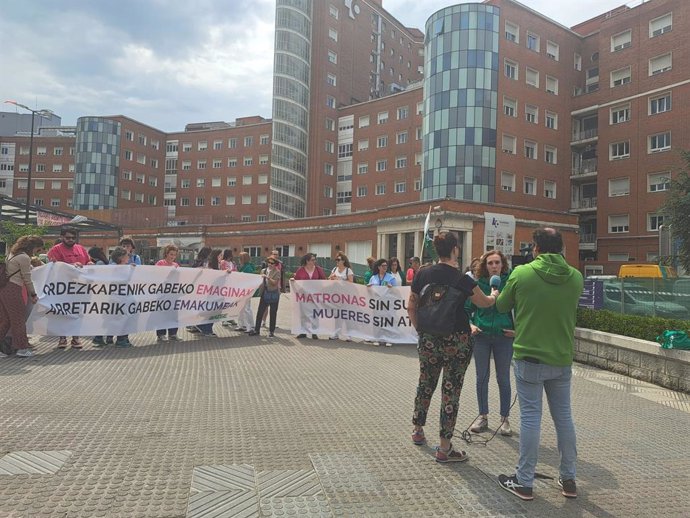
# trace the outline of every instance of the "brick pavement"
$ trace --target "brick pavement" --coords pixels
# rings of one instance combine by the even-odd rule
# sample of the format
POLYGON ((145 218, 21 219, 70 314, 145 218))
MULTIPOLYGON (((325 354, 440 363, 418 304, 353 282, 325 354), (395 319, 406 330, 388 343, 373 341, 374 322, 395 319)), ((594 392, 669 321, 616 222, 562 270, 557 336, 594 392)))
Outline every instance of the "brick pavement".
MULTIPOLYGON (((156 343, 154 332, 131 335, 136 347, 57 351, 55 338, 35 338, 37 355, 34 359, 0 358, 0 517, 101 517, 362 516, 467 516, 688 517, 690 468, 687 433, 690 428, 690 401, 687 396, 589 367, 576 366, 573 387, 574 410, 579 442, 578 500, 563 499, 553 478, 536 481, 534 502, 523 502, 499 488, 494 479, 499 472, 513 472, 518 438, 497 437, 486 446, 462 444, 472 458, 461 465, 439 465, 432 460, 433 447, 414 447, 408 438, 417 371, 414 345, 379 348, 364 344, 322 340, 298 340, 289 334, 289 297, 283 296, 276 339, 250 337, 216 326, 220 338, 200 339, 181 331, 184 343, 156 343)), ((557 478, 558 459, 553 428, 546 410, 538 472, 557 478)), ((476 413, 473 366, 469 368, 456 432, 468 427, 476 413)), ((437 435, 438 395, 434 397, 427 438, 437 435)), ((497 388, 490 382, 491 409, 497 409, 497 388)), ((513 429, 520 429, 517 406, 512 417, 513 429)))

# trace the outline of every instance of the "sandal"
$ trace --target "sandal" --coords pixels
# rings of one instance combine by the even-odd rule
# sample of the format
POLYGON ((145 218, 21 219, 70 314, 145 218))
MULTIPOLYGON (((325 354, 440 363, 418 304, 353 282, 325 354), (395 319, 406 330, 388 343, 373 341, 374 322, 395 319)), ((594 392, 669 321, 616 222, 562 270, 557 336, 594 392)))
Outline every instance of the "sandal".
POLYGON ((71 341, 71 348, 78 349, 82 349, 82 345, 80 340, 78 339, 80 338, 73 337, 71 341))
POLYGON ((412 436, 412 441, 414 445, 421 446, 425 444, 426 444, 426 439, 423 430, 414 430, 412 436))
POLYGON ((67 346, 67 341, 66 337, 62 337, 59 339, 58 346, 56 346, 60 349, 65 349, 67 346))
POLYGON ((468 460, 469 457, 465 451, 459 451, 455 450, 451 444, 448 450, 444 450, 439 446, 436 451, 436 461, 440 463, 457 462, 462 462, 468 460))

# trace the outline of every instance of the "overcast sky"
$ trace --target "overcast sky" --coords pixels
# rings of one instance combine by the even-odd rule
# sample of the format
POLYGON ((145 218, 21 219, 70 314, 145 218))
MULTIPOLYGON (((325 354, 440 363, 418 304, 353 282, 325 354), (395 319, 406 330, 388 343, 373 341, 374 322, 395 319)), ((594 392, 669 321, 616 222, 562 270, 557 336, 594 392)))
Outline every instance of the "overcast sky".
MULTIPOLYGON (((88 115, 125 115, 165 131, 182 131, 186 123, 219 120, 232 121, 237 117, 256 115, 271 118, 274 0, 129 0, 107 1, 79 0, 3 0, 0 12, 0 101, 10 99, 37 109, 51 109, 62 118, 64 125, 74 125, 78 117, 88 115)), ((625 0, 521 0, 524 4, 568 27, 623 4, 625 0)), ((427 18, 436 10, 458 3, 451 0, 383 0, 384 7, 406 25, 423 29, 427 18)), ((11 105, 2 105, 0 111, 14 111, 11 105)))

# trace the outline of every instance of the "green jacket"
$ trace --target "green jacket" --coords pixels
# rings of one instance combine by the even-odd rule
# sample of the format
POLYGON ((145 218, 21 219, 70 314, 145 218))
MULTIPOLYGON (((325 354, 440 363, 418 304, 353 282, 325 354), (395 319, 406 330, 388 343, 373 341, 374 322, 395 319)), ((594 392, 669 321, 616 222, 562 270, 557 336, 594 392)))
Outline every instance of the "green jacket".
POLYGON ((561 254, 539 254, 531 263, 516 267, 496 301, 496 307, 499 312, 515 311, 515 335, 513 349, 515 359, 534 358, 545 364, 556 366, 567 366, 573 364, 574 332, 578 302, 583 290, 583 278, 581 272, 568 265, 561 254))
POLYGON ((246 273, 255 273, 255 269, 254 265, 250 262, 249 262, 247 263, 246 263, 238 269, 239 272, 246 273))
POLYGON ((373 274, 372 270, 367 270, 363 276, 364 284, 367 285, 373 274))
MULTIPOLYGON (((494 305, 487 308, 480 308, 473 304, 468 297, 465 308, 470 317, 470 322, 482 330, 482 334, 491 335, 503 335, 503 329, 514 329, 514 325, 511 312, 501 312, 497 311, 494 305)), ((487 295, 491 294, 491 289, 488 278, 480 278, 477 282, 483 293, 487 295)), ((501 286, 505 286, 511 272, 501 275, 501 286)))

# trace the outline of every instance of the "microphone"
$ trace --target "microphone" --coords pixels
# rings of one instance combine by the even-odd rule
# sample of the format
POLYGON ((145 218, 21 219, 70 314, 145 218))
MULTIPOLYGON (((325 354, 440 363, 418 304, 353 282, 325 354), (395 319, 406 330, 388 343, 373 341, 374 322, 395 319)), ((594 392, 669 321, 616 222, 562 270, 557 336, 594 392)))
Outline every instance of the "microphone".
POLYGON ((492 275, 489 283, 491 288, 494 288, 498 290, 501 284, 501 280, 500 276, 496 275, 492 275))

